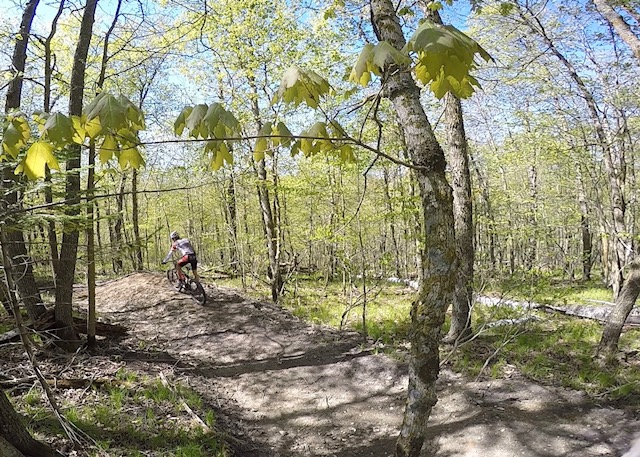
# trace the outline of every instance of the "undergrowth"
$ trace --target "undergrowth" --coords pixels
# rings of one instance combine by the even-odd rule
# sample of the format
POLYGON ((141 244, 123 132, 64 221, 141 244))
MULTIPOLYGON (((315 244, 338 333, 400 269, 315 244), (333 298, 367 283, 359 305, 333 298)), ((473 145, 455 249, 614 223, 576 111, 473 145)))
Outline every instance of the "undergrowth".
MULTIPOLYGON (((603 328, 601 323, 587 319, 499 306, 486 306, 477 304, 473 307, 472 324, 477 336, 470 341, 460 345, 452 352, 450 347, 443 346, 442 359, 455 370, 472 378, 513 376, 514 372, 544 384, 566 387, 584 391, 594 398, 613 400, 621 400, 630 405, 640 405, 640 329, 628 329, 620 339, 621 355, 605 365, 593 357, 603 328)), ((307 321, 338 327, 342 324, 349 329, 363 332, 362 314, 364 298, 362 282, 348 285, 305 277, 291 281, 281 303, 295 315, 307 321), (349 310, 345 321, 341 320, 345 310, 349 310)), ((384 281, 368 281, 367 289, 366 334, 389 351, 406 346, 410 324, 409 311, 416 292, 401 285, 384 281)), ((479 293, 510 299, 557 305, 569 304, 596 305, 611 301, 611 292, 596 281, 574 283, 555 280, 550 277, 521 277, 484 284, 479 293)), ((266 299, 270 290, 262 283, 255 283, 246 291, 255 298, 266 299)), ((443 331, 447 331, 449 323, 448 316, 443 331)), ((238 283, 219 281, 237 287, 238 283)))
MULTIPOLYGON (((201 397, 195 392, 178 383, 168 387, 161 380, 120 369, 112 381, 98 387, 94 386, 84 391, 81 400, 72 391, 61 392, 59 398, 65 419, 94 440, 86 449, 89 456, 141 457, 146 456, 198 457, 224 457, 228 455, 224 441, 214 430, 215 414, 203 405, 201 397), (187 411, 183 404, 188 406, 199 419, 187 411), (204 427, 198 420, 204 421, 204 427)), ((36 438, 59 436, 62 440, 66 434, 48 406, 44 394, 38 389, 34 388, 20 398, 16 397, 15 406, 29 421, 28 426, 36 438)))

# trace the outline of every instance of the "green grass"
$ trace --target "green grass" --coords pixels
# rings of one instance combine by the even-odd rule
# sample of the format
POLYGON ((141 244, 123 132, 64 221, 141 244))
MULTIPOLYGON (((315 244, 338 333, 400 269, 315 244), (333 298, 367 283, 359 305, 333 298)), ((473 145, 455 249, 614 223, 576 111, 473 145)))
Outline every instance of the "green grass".
POLYGON ((593 280, 582 282, 572 282, 559 280, 551 276, 543 275, 520 275, 503 279, 487 281, 480 288, 482 293, 489 295, 507 296, 512 299, 531 300, 538 303, 554 305, 566 304, 597 305, 601 302, 612 302, 612 292, 600 280, 593 280))
MULTIPOLYGON (((473 310, 473 328, 479 330, 486 323, 506 319, 532 317, 536 319, 519 327, 511 325, 483 329, 477 338, 460 346, 451 355, 445 346, 442 355, 453 369, 473 378, 478 376, 499 378, 516 371, 529 378, 545 384, 568 387, 585 391, 593 397, 623 401, 640 405, 640 360, 636 351, 640 351, 640 329, 627 330, 621 337, 620 348, 632 356, 627 360, 615 360, 604 366, 594 356, 603 325, 590 320, 502 307, 491 307, 476 305, 473 310)), ((594 301, 611 301, 611 292, 596 281, 581 283, 562 282, 550 277, 531 276, 499 281, 484 285, 482 293, 549 304, 599 304, 594 301)), ((357 299, 362 290, 361 282, 346 290, 341 283, 329 283, 309 278, 299 278, 289 289, 281 304, 306 321, 339 327, 344 310, 357 299)), ((392 348, 406 344, 409 327, 409 312, 415 293, 393 283, 370 281, 367 308, 367 333, 369 337, 392 348)), ((361 306, 350 310, 347 327, 362 332, 361 306)), ((265 284, 255 284, 247 292, 255 298, 265 299, 270 293, 265 284)), ((219 282, 238 287, 239 283, 219 282)), ((448 317, 443 330, 447 330, 449 324, 448 317)))
MULTIPOLYGON (((116 383, 91 389, 84 394, 82 402, 61 399, 65 418, 96 441, 97 445, 88 454, 92 456, 101 455, 97 446, 111 454, 124 457, 145 456, 206 457, 224 457, 228 455, 224 441, 213 429, 215 422, 215 413, 203 405, 202 398, 194 391, 178 383, 167 388, 160 380, 148 378, 129 371, 121 370, 115 376, 116 383), (203 429, 183 407, 183 401, 209 426, 208 430, 203 429)), ((63 438, 64 432, 47 407, 45 398, 36 390, 32 390, 20 399, 15 399, 16 408, 28 417, 30 429, 39 437, 56 435, 63 438)))

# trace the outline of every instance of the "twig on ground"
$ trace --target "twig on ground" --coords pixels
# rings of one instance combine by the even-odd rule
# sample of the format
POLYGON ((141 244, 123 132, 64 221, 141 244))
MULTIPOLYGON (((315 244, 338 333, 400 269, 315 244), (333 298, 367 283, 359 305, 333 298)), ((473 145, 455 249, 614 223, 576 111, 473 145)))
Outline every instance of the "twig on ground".
MULTIPOLYGON (((194 420, 202 427, 205 432, 209 432, 210 428, 188 405, 182 398, 179 398, 181 405, 187 413, 191 415, 194 420)), ((177 396, 179 395, 173 387, 168 381, 166 377, 162 371, 159 374, 160 379, 164 386, 171 390, 177 396)))

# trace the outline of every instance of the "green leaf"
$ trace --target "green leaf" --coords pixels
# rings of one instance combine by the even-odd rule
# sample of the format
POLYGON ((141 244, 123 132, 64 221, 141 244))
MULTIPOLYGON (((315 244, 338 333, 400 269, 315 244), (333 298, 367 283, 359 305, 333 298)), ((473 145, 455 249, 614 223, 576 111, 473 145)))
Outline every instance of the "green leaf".
POLYGON ((343 144, 339 149, 340 153, 340 157, 342 161, 347 162, 355 162, 355 157, 354 150, 352 146, 348 144, 343 144))
POLYGON ((104 164, 104 163, 108 162, 119 149, 117 143, 115 139, 112 135, 106 135, 100 147, 99 152, 99 156, 100 162, 104 164))
POLYGON ((73 130, 73 134, 72 141, 77 144, 83 144, 85 139, 87 136, 87 130, 85 127, 84 122, 82 116, 71 115, 71 119, 73 130))
POLYGON ((364 86, 368 84, 371 78, 369 68, 369 63, 371 60, 371 56, 374 46, 373 44, 367 43, 363 48, 354 67, 353 68, 349 77, 349 80, 364 86))
MULTIPOLYGON (((268 148, 268 139, 263 137, 257 139, 254 148, 254 159, 257 155, 262 157, 263 159, 265 153, 268 148)), ((258 161, 261 159, 255 159, 258 160, 258 161)))
POLYGON ((87 120, 89 121, 95 118, 99 118, 101 126, 105 129, 116 131, 127 126, 126 110, 118 100, 113 96, 107 93, 101 93, 98 101, 87 113, 87 120))
MULTIPOLYGON (((277 139, 278 144, 280 144, 286 147, 290 146, 292 142, 292 134, 288 128, 284 123, 280 121, 276 126, 274 130, 274 134, 279 136, 277 139)), ((274 137, 274 145, 276 141, 274 137)))
POLYGON ((304 102, 313 109, 316 109, 319 101, 323 95, 330 93, 331 87, 327 81, 319 75, 311 70, 305 71, 296 66, 291 66, 283 75, 279 88, 272 101, 272 104, 283 101, 288 104, 292 103, 295 107, 304 102))
POLYGON ((474 93, 474 87, 480 87, 475 78, 470 75, 471 71, 476 68, 475 55, 479 56, 486 61, 492 60, 491 56, 475 41, 453 26, 436 24, 430 21, 425 21, 416 31, 407 43, 404 50, 408 52, 416 52, 418 57, 415 73, 417 79, 424 84, 428 85, 437 98, 442 98, 446 93, 450 92, 460 98, 468 98, 474 93))
POLYGON ((137 148, 128 148, 121 151, 118 159, 121 170, 125 170, 129 164, 133 169, 138 169, 144 165, 144 160, 137 148))
POLYGON ((385 41, 382 41, 376 45, 368 43, 363 48, 356 64, 353 68, 349 77, 349 80, 361 85, 366 86, 371 81, 371 73, 380 76, 385 65, 394 63, 401 66, 407 66, 412 62, 405 50, 400 51, 395 48, 389 43, 385 41))
POLYGON ((74 131, 72 121, 66 116, 60 113, 54 113, 49 117, 44 125, 42 134, 47 137, 51 142, 55 143, 58 147, 62 147, 71 142, 74 134, 74 131))
MULTIPOLYGON (((222 114, 225 110, 220 103, 212 103, 208 108, 206 113, 203 119, 204 124, 207 126, 209 132, 215 132, 216 129, 220 124, 224 130, 224 125, 225 124, 220 123, 222 114)), ((213 134, 217 137, 224 137, 224 131, 221 135, 213 134)))
POLYGON ((382 41, 375 46, 372 54, 373 58, 372 62, 379 72, 375 74, 380 74, 380 71, 386 63, 395 63, 402 66, 406 66, 410 64, 411 60, 406 53, 401 52, 395 48, 389 43, 385 41, 382 41))
POLYGON ((103 129, 99 118, 94 118, 85 122, 84 126, 87 134, 89 138, 94 139, 102 133, 103 129))
MULTIPOLYGON (((199 104, 194 106, 191 112, 185 121, 186 127, 190 130, 193 136, 194 131, 198 130, 208 110, 208 106, 205 104, 199 104)), ((209 135, 201 135, 204 139, 209 135)), ((200 130, 199 133, 203 133, 200 130)))
POLYGON ((230 152, 225 142, 223 142, 220 146, 218 153, 219 154, 221 155, 222 159, 228 163, 229 165, 233 164, 233 157, 230 152))
POLYGON ((191 113, 194 107, 189 106, 185 106, 179 115, 176 119, 174 123, 174 131, 178 136, 182 135, 183 131, 186 126, 186 119, 191 113))
POLYGON ((13 118, 9 123, 3 133, 2 146, 3 151, 10 155, 11 157, 16 158, 19 153, 21 148, 25 146, 27 141, 30 137, 30 130, 27 121, 23 118, 13 118))
POLYGON ((39 141, 32 144, 20 165, 16 168, 15 173, 17 174, 24 173, 29 179, 33 180, 45 177, 45 169, 47 164, 52 169, 59 170, 59 165, 53 153, 53 146, 47 142, 39 141))

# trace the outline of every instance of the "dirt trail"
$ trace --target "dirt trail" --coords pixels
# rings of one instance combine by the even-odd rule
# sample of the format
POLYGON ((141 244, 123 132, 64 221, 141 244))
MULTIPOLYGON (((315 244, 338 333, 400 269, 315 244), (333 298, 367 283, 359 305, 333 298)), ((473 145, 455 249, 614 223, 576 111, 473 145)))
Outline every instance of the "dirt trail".
MULTIPOLYGON (((142 357, 162 363, 171 362, 177 376, 198 390, 214 405, 218 405, 223 421, 241 444, 239 454, 244 456, 279 457, 301 456, 380 457, 392 455, 394 443, 402 418, 407 380, 405 365, 363 346, 358 336, 306 324, 272 304, 247 299, 234 290, 218 287, 207 287, 208 305, 198 306, 186 296, 171 290, 162 274, 139 273, 100 285, 97 291, 97 310, 102 317, 131 327, 131 336, 123 344, 132 349, 123 356, 131 364, 142 357)), ((594 404, 579 392, 541 386, 517 379, 470 382, 445 369, 440 378, 440 399, 434 411, 431 432, 439 436, 439 456, 620 456, 640 427, 637 413, 594 404)))

